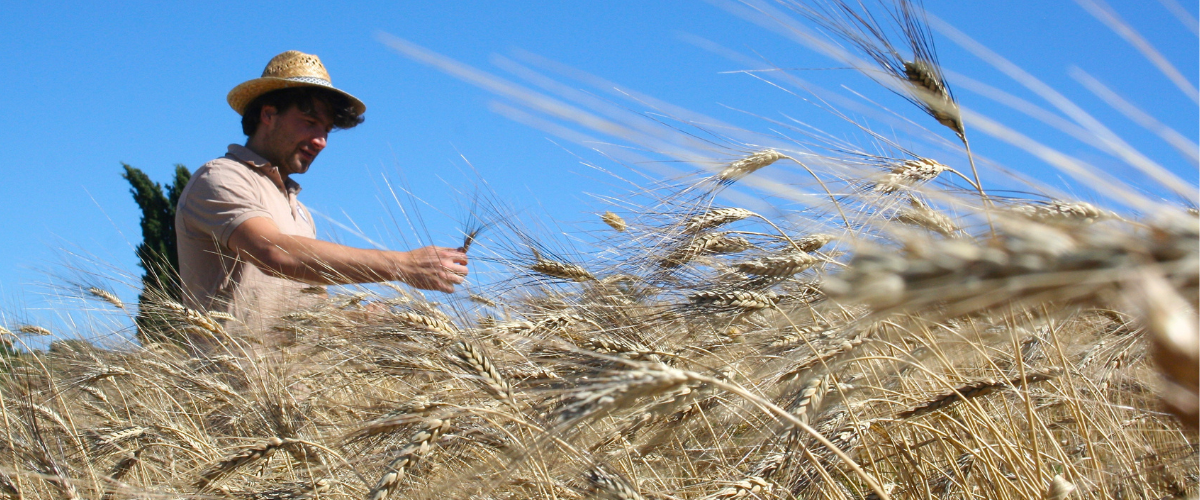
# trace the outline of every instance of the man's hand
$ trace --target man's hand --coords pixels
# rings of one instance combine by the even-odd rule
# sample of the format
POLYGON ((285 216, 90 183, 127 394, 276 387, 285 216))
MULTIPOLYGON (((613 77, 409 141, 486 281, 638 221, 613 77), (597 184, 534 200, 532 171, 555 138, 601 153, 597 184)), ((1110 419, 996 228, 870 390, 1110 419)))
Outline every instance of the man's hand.
POLYGON ((460 250, 443 247, 429 246, 406 252, 395 252, 398 262, 396 278, 420 289, 433 290, 449 293, 454 292, 454 285, 461 284, 468 273, 466 254, 460 250))

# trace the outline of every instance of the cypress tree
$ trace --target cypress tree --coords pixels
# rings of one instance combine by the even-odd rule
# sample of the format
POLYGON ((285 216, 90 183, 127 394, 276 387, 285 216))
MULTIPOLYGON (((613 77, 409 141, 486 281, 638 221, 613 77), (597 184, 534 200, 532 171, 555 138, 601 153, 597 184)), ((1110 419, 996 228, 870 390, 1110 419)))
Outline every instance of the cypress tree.
POLYGON ((139 169, 126 164, 122 164, 125 171, 121 177, 131 184, 131 193, 142 212, 140 223, 143 239, 135 250, 144 273, 142 278, 143 288, 139 296, 139 313, 136 319, 139 340, 143 343, 160 340, 183 340, 172 333, 161 313, 161 307, 155 307, 155 302, 165 298, 181 303, 182 290, 179 278, 179 270, 175 228, 175 209, 183 189, 190 178, 191 172, 183 165, 176 165, 173 182, 164 188, 139 169))

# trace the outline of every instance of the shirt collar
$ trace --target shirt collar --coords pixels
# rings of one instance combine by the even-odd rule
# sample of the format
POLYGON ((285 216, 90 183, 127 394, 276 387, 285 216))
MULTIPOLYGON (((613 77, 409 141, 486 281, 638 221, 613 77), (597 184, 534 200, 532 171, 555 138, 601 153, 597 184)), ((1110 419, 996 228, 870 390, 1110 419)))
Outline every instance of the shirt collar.
POLYGON ((254 169, 258 170, 272 180, 281 191, 284 190, 293 195, 299 192, 301 188, 299 184, 290 178, 283 179, 279 172, 277 167, 273 165, 267 160, 251 150, 242 145, 236 144, 229 144, 227 151, 227 157, 241 162, 254 169))

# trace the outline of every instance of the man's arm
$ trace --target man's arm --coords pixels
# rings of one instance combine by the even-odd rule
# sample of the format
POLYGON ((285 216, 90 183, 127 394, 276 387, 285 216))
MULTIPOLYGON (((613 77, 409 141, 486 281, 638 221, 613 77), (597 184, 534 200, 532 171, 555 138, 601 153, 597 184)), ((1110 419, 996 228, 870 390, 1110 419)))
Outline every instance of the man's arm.
POLYGON ((406 252, 360 249, 305 237, 282 234, 273 221, 264 217, 254 217, 240 224, 231 234, 228 241, 229 248, 265 272, 299 281, 322 284, 341 284, 389 281, 403 281, 418 288, 452 293, 454 284, 460 284, 468 272, 466 254, 454 249, 430 246, 406 252))

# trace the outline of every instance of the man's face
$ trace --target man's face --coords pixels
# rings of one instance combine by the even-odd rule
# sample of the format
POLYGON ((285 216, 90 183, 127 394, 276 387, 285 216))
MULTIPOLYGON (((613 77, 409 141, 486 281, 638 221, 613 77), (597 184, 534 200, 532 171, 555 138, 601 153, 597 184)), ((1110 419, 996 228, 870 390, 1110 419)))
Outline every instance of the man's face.
POLYGON ((312 114, 306 114, 294 106, 280 114, 273 106, 263 106, 260 127, 264 134, 262 142, 264 157, 280 169, 282 174, 301 174, 306 172, 319 153, 325 148, 328 134, 333 127, 327 103, 316 100, 312 114))

